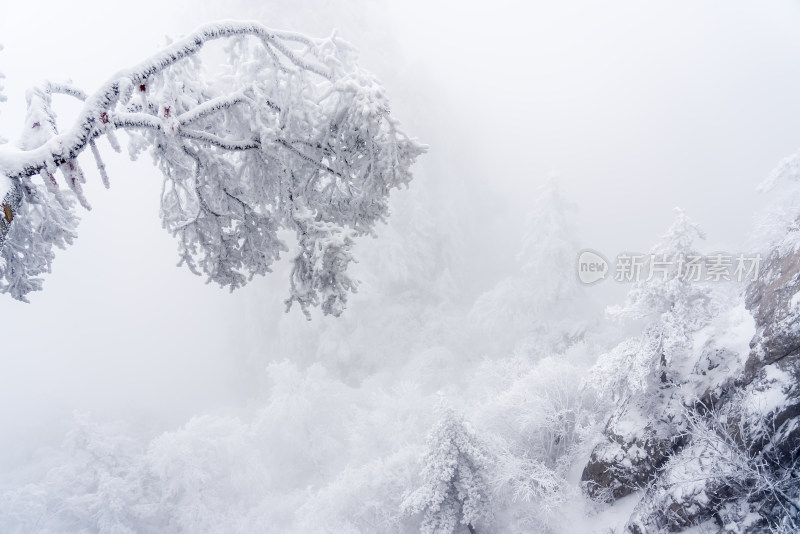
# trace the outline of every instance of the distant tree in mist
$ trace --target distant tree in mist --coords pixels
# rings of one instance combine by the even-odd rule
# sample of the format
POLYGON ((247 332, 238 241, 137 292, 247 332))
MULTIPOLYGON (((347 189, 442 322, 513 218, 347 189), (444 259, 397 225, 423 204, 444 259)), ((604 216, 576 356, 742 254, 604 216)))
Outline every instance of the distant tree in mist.
POLYGON ((492 340, 493 344, 528 338, 544 355, 551 350, 560 350, 579 336, 584 327, 579 306, 579 285, 574 273, 574 264, 579 248, 572 216, 576 208, 562 193, 557 181, 551 178, 540 188, 522 229, 520 246, 516 258, 516 271, 501 281, 477 299, 470 314, 473 321, 479 325, 492 340))
POLYGON ((374 77, 357 66, 353 49, 338 38, 314 39, 298 34, 270 30, 256 23, 227 22, 203 26, 132 68, 118 72, 91 95, 71 85, 46 83, 27 92, 28 114, 16 147, 0 147, 0 193, 3 209, 0 228, 0 291, 21 300, 42 285, 39 275, 50 270, 54 247, 64 248, 76 238, 75 201, 90 209, 82 189, 86 179, 77 158, 88 147, 106 187, 110 183, 95 140, 104 136, 115 150, 121 150, 114 133, 122 129, 132 136, 129 148, 132 159, 147 149, 165 178, 160 201, 163 226, 178 239, 180 263, 211 281, 235 290, 257 275, 266 274, 287 246, 278 231, 294 231, 300 246, 294 256, 288 307, 296 301, 307 315, 310 306, 320 306, 325 314, 339 315, 357 284, 346 272, 352 260, 353 237, 372 233, 375 223, 388 217, 388 191, 411 181, 410 167, 425 148, 402 132, 390 113, 385 91, 374 77), (198 53, 208 41, 226 39, 229 60, 223 75, 211 80, 203 70, 198 53), (54 94, 63 94, 85 102, 74 126, 60 134, 51 100, 54 94))

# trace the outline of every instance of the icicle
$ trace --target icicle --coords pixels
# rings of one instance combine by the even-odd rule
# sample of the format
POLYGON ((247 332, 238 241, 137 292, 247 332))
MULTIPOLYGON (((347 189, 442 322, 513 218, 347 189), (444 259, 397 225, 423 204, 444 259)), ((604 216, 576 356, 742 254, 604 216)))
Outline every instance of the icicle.
POLYGON ((103 126, 103 130, 107 138, 109 143, 114 151, 121 154, 121 148, 118 140, 115 134, 114 129, 110 121, 108 114, 109 113, 105 111, 100 114, 100 120, 103 126))
POLYGON ((50 191, 54 191, 59 190, 59 186, 55 177, 51 172, 45 169, 40 173, 46 186, 50 191))
POLYGON ((110 189, 110 183, 109 178, 107 174, 105 166, 102 160, 98 149, 93 139, 89 141, 91 151, 95 159, 97 167, 101 177, 103 183, 106 189, 110 189))
POLYGON ((72 207, 70 202, 66 200, 60 188, 54 175, 50 171, 43 169, 39 174, 42 179, 46 189, 52 194, 63 209, 68 210, 72 207))
POLYGON ((106 136, 113 150, 118 153, 121 153, 121 147, 119 142, 113 130, 109 129, 106 133, 106 136))
POLYGON ((87 210, 91 210, 91 207, 84 195, 82 184, 85 183, 85 177, 81 169, 76 160, 73 159, 68 161, 59 167, 62 172, 69 187, 76 195, 80 204, 87 210))

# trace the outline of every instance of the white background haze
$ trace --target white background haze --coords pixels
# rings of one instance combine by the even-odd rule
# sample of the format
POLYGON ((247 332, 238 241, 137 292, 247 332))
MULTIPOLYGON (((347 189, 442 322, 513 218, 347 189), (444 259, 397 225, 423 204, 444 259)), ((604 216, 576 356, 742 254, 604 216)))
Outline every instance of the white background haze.
MULTIPOLYGON (((44 80, 71 81, 89 93, 115 71, 140 61, 164 43, 164 35, 178 36, 215 19, 256 19, 268 26, 326 37, 333 29, 361 50, 361 65, 381 78, 403 129, 431 147, 413 168, 415 178, 408 191, 393 192, 397 200, 386 231, 402 232, 416 224, 430 229, 428 249, 442 252, 432 262, 454 279, 448 294, 452 305, 467 310, 478 296, 512 273, 524 222, 540 186, 554 173, 566 198, 578 207, 574 218, 579 248, 595 248, 611 258, 623 251, 646 252, 673 220, 673 207, 680 206, 709 234, 705 250, 741 251, 757 210, 766 203, 754 190, 782 158, 800 148, 800 3, 796 1, 520 2, 348 1, 82 2, 0 0, 0 71, 4 72, 8 102, 0 106, 0 134, 14 142, 25 114, 25 89, 44 80)), ((231 295, 178 267, 174 239, 161 229, 158 213, 161 177, 146 154, 134 163, 101 145, 113 187, 107 192, 89 162, 87 196, 94 210, 83 214, 76 244, 58 254, 41 293, 31 295, 31 305, 2 298, 0 321, 0 473, 26 463, 37 446, 59 444, 76 409, 103 420, 120 420, 154 435, 204 412, 245 414, 265 396, 263 371, 268 362, 288 358, 305 367, 316 358, 337 378, 354 385, 422 334, 413 332, 397 341, 397 328, 370 322, 373 331, 355 333, 360 315, 339 320, 317 316, 307 324, 298 308, 282 316, 289 278, 285 265, 231 295), (302 346, 301 339, 382 340, 372 360, 356 359, 348 346, 302 346)), ((363 241, 355 249, 366 279, 355 301, 380 314, 383 306, 397 305, 397 289, 374 278, 380 253, 358 253, 381 244, 363 241)), ((604 305, 619 301, 627 288, 610 280, 582 290, 604 305)), ((76 111, 63 97, 62 128, 76 111)), ((415 250, 398 251, 401 261, 413 262, 415 250)))

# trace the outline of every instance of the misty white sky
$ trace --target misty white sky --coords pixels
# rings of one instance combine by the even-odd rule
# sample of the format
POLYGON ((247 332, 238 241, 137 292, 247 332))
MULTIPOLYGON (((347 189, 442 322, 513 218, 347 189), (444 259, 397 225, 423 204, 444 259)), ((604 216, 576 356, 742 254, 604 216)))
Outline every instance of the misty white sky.
MULTIPOLYGON (((555 171, 568 195, 578 206, 582 244, 612 256, 623 251, 645 251, 671 222, 673 206, 681 206, 708 232, 711 248, 737 251, 763 199, 755 198, 754 187, 780 160, 800 147, 800 2, 794 1, 523 2, 337 1, 184 3, 147 0, 133 3, 0 0, 0 71, 5 72, 8 102, 0 107, 0 134, 14 141, 24 113, 24 89, 44 79, 66 80, 90 91, 117 70, 138 61, 164 43, 164 35, 186 33, 200 23, 219 18, 256 18, 270 26, 325 36, 334 28, 362 50, 362 65, 383 80, 403 127, 432 147, 416 166, 418 178, 432 181, 434 193, 457 198, 468 227, 486 227, 464 237, 475 240, 471 291, 489 288, 503 272, 509 247, 496 234, 520 219, 542 180, 555 171)), ((252 316, 264 294, 286 295, 284 272, 231 295, 176 267, 175 242, 161 230, 158 215, 159 174, 146 157, 135 163, 105 151, 113 189, 87 188, 94 210, 84 217, 77 244, 59 254, 43 291, 28 306, 5 298, 0 305, 0 435, 25 447, 27 436, 34 435, 72 409, 91 409, 121 417, 162 417, 166 424, 196 412, 236 402, 241 397, 242 370, 235 364, 260 352, 253 330, 270 317, 252 316)), ((281 313, 278 298, 268 314, 281 313)))

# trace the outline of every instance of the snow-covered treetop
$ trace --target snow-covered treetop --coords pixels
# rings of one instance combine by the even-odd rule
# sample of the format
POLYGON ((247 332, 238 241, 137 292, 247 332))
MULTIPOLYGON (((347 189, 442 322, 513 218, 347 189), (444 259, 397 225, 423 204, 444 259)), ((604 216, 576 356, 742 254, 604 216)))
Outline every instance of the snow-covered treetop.
POLYGON ((388 192, 411 181, 410 166, 426 148, 408 137, 391 116, 385 91, 373 76, 357 66, 355 50, 336 36, 316 40, 296 33, 274 31, 254 22, 227 21, 203 26, 135 66, 117 73, 90 95, 72 86, 48 83, 29 91, 26 124, 16 147, 0 146, 0 174, 15 185, 4 200, 7 216, 0 230, 0 246, 7 266, 0 271, 0 290, 20 299, 41 285, 36 276, 49 269, 53 245, 62 246, 74 237, 74 221, 70 213, 72 196, 89 209, 81 188, 85 178, 76 157, 89 146, 107 187, 109 183, 94 139, 105 136, 116 150, 115 129, 131 133, 130 153, 133 158, 147 148, 164 176, 161 214, 164 227, 178 238, 180 259, 195 273, 235 290, 257 274, 267 273, 281 252, 289 249, 276 233, 282 228, 295 231, 300 245, 294 260, 290 304, 296 301, 306 313, 309 306, 320 305, 324 313, 339 315, 356 283, 347 274, 353 236, 371 233, 374 224, 388 216, 388 192), (226 38, 229 63, 222 77, 209 81, 197 54, 206 42, 226 38), (58 92, 85 102, 72 128, 60 134, 50 97, 58 92), (43 240, 36 226, 43 221, 51 223, 49 239, 43 240), (70 188, 67 194, 58 187, 61 181, 70 188), (64 179, 55 179, 59 169, 64 179), (39 175, 42 186, 32 179, 39 175))
POLYGON ((695 248, 696 239, 705 239, 705 234, 696 223, 692 222, 683 209, 675 208, 675 219, 660 241, 651 248, 649 255, 651 261, 663 262, 663 271, 651 277, 644 277, 635 283, 628 294, 624 305, 611 307, 608 311, 610 316, 621 319, 636 319, 648 317, 658 317, 663 313, 669 311, 680 313, 708 305, 708 289, 704 283, 693 280, 692 271, 694 264, 700 262, 702 258, 695 248))
POLYGON ((759 250, 765 254, 777 253, 781 257, 800 249, 800 190, 800 151, 792 155, 782 159, 768 177, 759 184, 756 190, 760 193, 772 193, 774 199, 757 217, 756 227, 749 239, 749 245, 752 249, 759 250))
POLYGON ((554 302, 576 294, 577 284, 570 270, 578 249, 574 219, 578 207, 565 196, 556 177, 552 176, 537 190, 537 197, 526 219, 521 246, 516 258, 521 268, 522 275, 527 279, 535 282, 540 293, 539 303, 543 308, 548 307, 554 302))
POLYGON ((767 192, 772 190, 779 184, 783 182, 800 182, 800 151, 790 156, 783 158, 773 170, 767 178, 761 182, 757 188, 758 192, 767 192))

